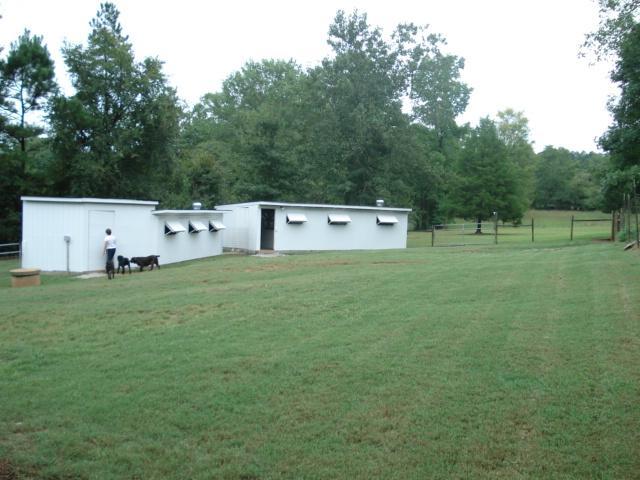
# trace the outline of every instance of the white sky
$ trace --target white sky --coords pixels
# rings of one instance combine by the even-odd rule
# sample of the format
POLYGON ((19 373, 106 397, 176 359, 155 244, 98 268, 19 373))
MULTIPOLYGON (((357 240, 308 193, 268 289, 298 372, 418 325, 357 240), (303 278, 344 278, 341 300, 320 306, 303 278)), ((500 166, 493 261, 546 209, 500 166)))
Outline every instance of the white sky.
MULTIPOLYGON (((523 112, 529 121, 534 148, 538 151, 549 145, 580 151, 597 150, 596 140, 611 123, 605 102, 616 90, 609 80, 607 65, 590 66, 586 60, 578 58, 578 51, 586 33, 597 28, 597 4, 592 0, 341 0, 246 0, 226 1, 204 0, 116 0, 124 33, 129 35, 136 57, 156 56, 165 62, 165 71, 180 97, 192 105, 205 93, 218 91, 223 80, 249 60, 268 58, 293 59, 305 67, 316 65, 331 52, 326 43, 328 29, 338 9, 366 12, 371 25, 380 26, 388 36, 398 23, 429 24, 432 32, 444 35, 448 41, 448 52, 466 58, 463 80, 473 89, 469 107, 460 120, 475 125, 481 117, 492 116, 508 107, 523 112)), ((63 87, 70 88, 60 50, 64 41, 85 44, 90 29, 89 23, 99 8, 99 0, 0 0, 0 45, 7 49, 25 28, 43 37, 56 62, 58 80, 63 87)))

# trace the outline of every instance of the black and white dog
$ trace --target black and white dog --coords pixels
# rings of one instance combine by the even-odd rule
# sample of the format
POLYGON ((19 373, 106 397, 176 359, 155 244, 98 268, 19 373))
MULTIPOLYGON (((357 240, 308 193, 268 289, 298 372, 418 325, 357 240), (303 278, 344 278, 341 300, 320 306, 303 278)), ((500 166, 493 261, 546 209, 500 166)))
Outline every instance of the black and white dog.
POLYGON ((117 272, 118 274, 122 268, 122 273, 124 276, 125 272, 125 267, 128 267, 130 275, 131 273, 131 268, 130 261, 128 258, 121 255, 118 255, 117 260, 118 258, 118 265, 117 272))

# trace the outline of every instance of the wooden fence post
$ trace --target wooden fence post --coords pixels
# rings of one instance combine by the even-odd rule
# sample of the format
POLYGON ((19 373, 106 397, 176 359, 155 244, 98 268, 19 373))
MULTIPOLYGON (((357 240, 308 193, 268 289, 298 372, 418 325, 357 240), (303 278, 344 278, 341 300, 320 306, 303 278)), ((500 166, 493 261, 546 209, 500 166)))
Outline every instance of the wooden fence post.
POLYGON ((532 216, 531 223, 531 235, 532 243, 534 243, 534 219, 532 216))
POLYGON ((574 215, 572 215, 571 218, 570 239, 571 242, 573 239, 574 220, 574 215))
POLYGON ((615 210, 612 210, 611 225, 611 232, 610 241, 615 241, 615 223, 616 215, 615 210))
MULTIPOLYGON (((636 196, 634 192, 633 199, 633 206, 635 207, 636 213, 636 248, 640 248, 640 228, 637 228, 640 226, 640 222, 638 220, 638 201, 636 196)), ((633 186, 635 187, 635 182, 633 182, 634 184, 633 186)))
POLYGON ((631 199, 630 194, 627 194, 627 241, 629 241, 631 237, 631 199))
POLYGON ((634 194, 632 206, 632 209, 635 210, 636 235, 636 248, 640 248, 640 225, 638 213, 637 189, 635 180, 633 180, 633 190, 634 194))

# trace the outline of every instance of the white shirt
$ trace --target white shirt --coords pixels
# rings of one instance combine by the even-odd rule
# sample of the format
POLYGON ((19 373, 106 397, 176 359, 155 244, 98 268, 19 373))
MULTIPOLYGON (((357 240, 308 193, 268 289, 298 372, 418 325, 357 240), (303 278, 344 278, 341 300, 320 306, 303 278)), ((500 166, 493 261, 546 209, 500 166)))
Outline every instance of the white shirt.
POLYGON ((104 240, 106 249, 115 249, 116 247, 116 237, 113 235, 107 235, 104 240))

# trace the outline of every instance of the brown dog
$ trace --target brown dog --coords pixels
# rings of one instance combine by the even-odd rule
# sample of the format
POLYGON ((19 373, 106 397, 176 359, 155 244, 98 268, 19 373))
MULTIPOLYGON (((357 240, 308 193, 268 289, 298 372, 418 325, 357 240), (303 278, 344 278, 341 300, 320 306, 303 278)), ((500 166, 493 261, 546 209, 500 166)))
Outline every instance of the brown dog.
POLYGON ((136 264, 140 267, 140 271, 143 271, 144 267, 150 266, 150 270, 153 270, 155 264, 159 270, 159 263, 158 261, 159 255, 151 255, 144 257, 132 257, 129 261, 136 264))

